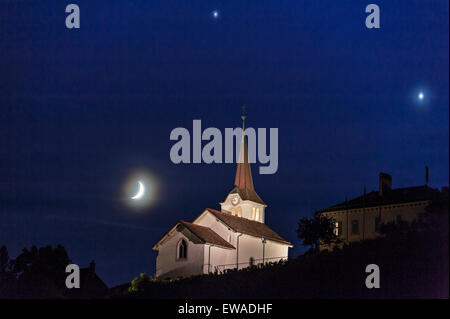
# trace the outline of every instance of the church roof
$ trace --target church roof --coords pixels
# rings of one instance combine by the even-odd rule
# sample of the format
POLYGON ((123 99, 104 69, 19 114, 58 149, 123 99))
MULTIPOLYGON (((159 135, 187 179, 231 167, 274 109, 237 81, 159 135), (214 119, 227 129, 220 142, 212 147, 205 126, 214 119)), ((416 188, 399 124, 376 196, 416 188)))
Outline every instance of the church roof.
POLYGON ((250 164, 248 156, 247 140, 245 137, 244 129, 241 144, 239 159, 236 172, 234 187, 230 193, 230 194, 237 193, 244 200, 249 200, 265 205, 265 204, 255 191, 252 176, 250 164))
POLYGON ((190 234, 194 235, 194 241, 197 243, 210 244, 224 248, 229 249, 234 249, 236 248, 211 229, 208 227, 195 224, 191 223, 181 220, 180 220, 166 233, 153 245, 153 249, 158 250, 159 244, 163 242, 171 232, 175 230, 186 229, 190 234))
POLYGON ((180 220, 179 224, 185 227, 202 241, 205 243, 211 244, 225 248, 232 249, 236 248, 211 229, 209 227, 203 226, 180 220))
POLYGON ((209 208, 206 210, 211 213, 225 224, 234 230, 234 231, 257 237, 263 238, 274 241, 289 245, 293 245, 291 243, 283 238, 270 228, 266 224, 240 217, 231 215, 230 213, 223 212, 209 208))

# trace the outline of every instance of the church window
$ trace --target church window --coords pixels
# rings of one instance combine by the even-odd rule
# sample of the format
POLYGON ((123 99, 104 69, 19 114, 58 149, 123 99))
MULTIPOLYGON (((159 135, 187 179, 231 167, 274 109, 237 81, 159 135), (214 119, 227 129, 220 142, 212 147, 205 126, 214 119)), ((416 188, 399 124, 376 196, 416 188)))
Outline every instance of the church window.
POLYGON ((177 252, 177 259, 186 259, 187 257, 187 244, 185 240, 183 239, 178 243, 177 252))
POLYGON ((237 215, 238 217, 242 217, 242 208, 240 207, 238 207, 237 211, 237 215))
POLYGON ((256 213, 256 209, 254 206, 252 209, 252 220, 255 220, 256 213))
POLYGON ((260 212, 259 208, 256 208, 255 219, 255 220, 259 221, 260 220, 259 213, 260 212))

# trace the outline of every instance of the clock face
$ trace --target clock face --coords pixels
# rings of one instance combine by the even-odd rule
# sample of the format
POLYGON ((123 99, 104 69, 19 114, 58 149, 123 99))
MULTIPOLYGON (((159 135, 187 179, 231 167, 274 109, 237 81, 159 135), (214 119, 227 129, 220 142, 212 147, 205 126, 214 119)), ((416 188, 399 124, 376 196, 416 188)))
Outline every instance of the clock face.
POLYGON ((239 198, 237 197, 233 197, 231 201, 233 205, 237 205, 239 201, 239 198))

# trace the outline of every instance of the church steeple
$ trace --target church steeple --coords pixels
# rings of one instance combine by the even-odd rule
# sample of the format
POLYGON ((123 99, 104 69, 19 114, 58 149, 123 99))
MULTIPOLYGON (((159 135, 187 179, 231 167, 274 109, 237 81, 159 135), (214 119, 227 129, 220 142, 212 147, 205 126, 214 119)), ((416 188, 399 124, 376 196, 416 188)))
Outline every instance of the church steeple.
POLYGON ((248 140, 245 135, 245 122, 246 118, 244 105, 243 109, 242 120, 242 136, 234 184, 233 188, 229 193, 224 202, 220 203, 222 211, 231 215, 263 223, 265 223, 265 209, 266 205, 256 192, 254 187, 251 170, 248 148, 248 140))
POLYGON ((236 173, 234 185, 247 194, 248 194, 248 190, 254 191, 254 187, 252 178, 251 169, 248 156, 248 151, 247 140, 245 137, 245 121, 246 117, 245 113, 245 106, 243 106, 243 113, 241 117, 242 119, 242 137, 239 156, 236 173))
POLYGON ((245 111, 245 106, 243 106, 243 112, 241 117, 242 121, 242 130, 243 130, 241 143, 239 157, 237 165, 236 174, 234 184, 234 189, 229 193, 239 193, 239 194, 243 200, 250 200, 264 205, 264 203, 260 197, 257 194, 254 188, 249 158, 248 150, 247 139, 245 135, 245 122, 246 118, 245 111))

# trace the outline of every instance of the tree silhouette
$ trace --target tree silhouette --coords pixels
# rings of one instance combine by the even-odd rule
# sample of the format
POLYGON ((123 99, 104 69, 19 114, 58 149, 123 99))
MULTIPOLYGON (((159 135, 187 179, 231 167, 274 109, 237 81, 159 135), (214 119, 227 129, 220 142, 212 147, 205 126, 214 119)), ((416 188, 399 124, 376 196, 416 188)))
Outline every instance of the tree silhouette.
POLYGON ((0 248, 0 274, 2 274, 6 273, 9 269, 10 261, 8 251, 5 245, 0 248))
POLYGON ((62 296, 65 289, 65 279, 66 275, 65 270, 66 266, 71 263, 67 253, 64 247, 59 245, 55 248, 49 246, 38 248, 32 246, 30 250, 24 248, 21 253, 13 262, 12 272, 17 279, 17 285, 21 295, 25 297, 31 296, 32 297, 55 297, 62 296))
POLYGON ((301 218, 298 224, 297 234, 299 239, 302 241, 303 246, 311 246, 314 251, 318 251, 321 244, 331 245, 329 244, 334 243, 340 242, 338 238, 334 232, 334 219, 327 217, 317 215, 311 219, 306 217, 301 218))

